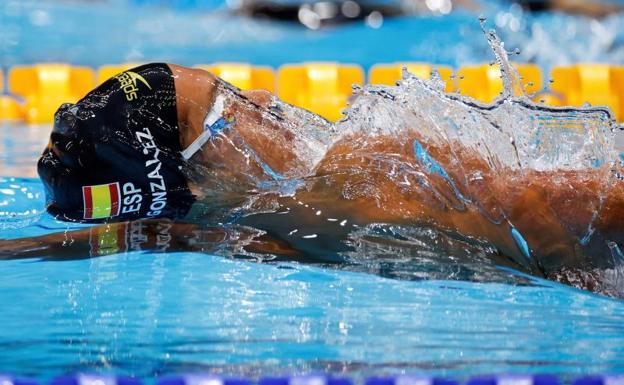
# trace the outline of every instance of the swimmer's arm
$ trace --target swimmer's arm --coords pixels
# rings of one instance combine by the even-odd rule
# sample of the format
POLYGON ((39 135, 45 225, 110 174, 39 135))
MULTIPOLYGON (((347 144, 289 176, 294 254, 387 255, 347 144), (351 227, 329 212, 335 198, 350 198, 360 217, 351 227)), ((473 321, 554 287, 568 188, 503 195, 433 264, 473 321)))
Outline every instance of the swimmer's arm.
POLYGON ((602 266, 610 264, 611 253, 605 240, 620 242, 624 239, 621 235, 624 224, 624 183, 601 170, 595 169, 563 170, 543 171, 527 170, 521 173, 512 171, 499 173, 497 182, 491 182, 499 206, 503 209, 509 222, 516 228, 531 250, 532 258, 539 262, 541 269, 548 274, 568 268, 586 268, 590 266, 602 266), (605 184, 605 174, 608 179, 605 184))
POLYGON ((172 233, 186 232, 191 233, 192 229, 187 226, 179 226, 171 227, 171 224, 154 221, 136 221, 137 222, 103 224, 87 228, 61 232, 32 237, 4 240, 0 240, 0 260, 39 258, 43 260, 76 260, 113 254, 118 252, 145 250, 154 251, 157 237, 162 231, 160 240, 168 244, 168 251, 175 251, 181 248, 179 238, 171 236, 172 233))
POLYGON ((237 98, 232 98, 231 103, 224 113, 237 121, 234 128, 267 165, 272 169, 282 175, 299 177, 310 173, 317 162, 310 155, 323 145, 318 143, 314 137, 306 134, 303 128, 311 125, 309 121, 304 121, 292 114, 292 110, 303 111, 297 107, 284 104, 267 91, 261 90, 242 91, 237 98), (284 106, 287 111, 281 109, 278 104, 284 106))
POLYGON ((125 223, 115 223, 95 226, 90 228, 26 238, 6 240, 0 240, 0 260, 39 258, 43 260, 75 260, 135 251, 164 252, 174 252, 181 251, 217 254, 227 246, 232 250, 241 250, 245 252, 268 255, 289 260, 297 260, 301 257, 288 243, 265 234, 243 228, 230 229, 217 227, 211 228, 199 228, 195 225, 165 222, 156 220, 148 220, 125 223))
MULTIPOLYGON (((219 86, 223 87, 224 81, 211 73, 202 69, 190 68, 172 64, 168 64, 173 74, 175 83, 177 112, 181 138, 181 147, 186 149, 204 130, 203 124, 206 116, 213 106, 219 86)), ((265 90, 249 90, 239 92, 240 99, 238 104, 245 104, 246 100, 253 106, 267 109, 273 100, 273 94, 265 90)))
MULTIPOLYGON (((375 141, 368 140, 362 148, 353 147, 357 138, 337 143, 329 152, 319 167, 313 184, 298 193, 297 199, 313 207, 321 208, 335 217, 358 223, 381 222, 403 224, 424 223, 487 241, 496 246, 505 254, 522 260, 523 255, 508 227, 491 222, 478 210, 456 210, 434 198, 434 194, 420 193, 417 187, 400 188, 403 181, 387 177, 388 172, 375 161, 364 161, 370 153, 402 154, 401 143, 391 139, 375 141)), ((482 174, 483 180, 480 187, 475 184, 470 192, 461 183, 467 170, 488 170, 489 165, 469 151, 460 153, 462 162, 451 162, 448 150, 429 147, 431 156, 441 162, 462 191, 463 195, 482 205, 487 213, 502 209, 508 219, 525 239, 529 247, 547 269, 556 269, 563 265, 579 265, 586 261, 585 249, 579 246, 579 240, 584 237, 594 214, 593 208, 599 201, 596 195, 601 189, 601 178, 596 170, 539 172, 519 172, 513 170, 482 174)), ((594 226, 597 231, 614 233, 624 228, 624 183, 620 181, 620 186, 611 188, 604 201, 604 207, 594 226)), ((442 182, 435 190, 442 194, 450 192, 450 187, 442 182)), ((411 153, 404 152, 403 161, 417 166, 411 153)), ((411 180, 413 187, 417 181, 411 180)))
MULTIPOLYGON (((517 209, 524 207, 530 209, 532 205, 539 204, 547 205, 552 214, 576 236, 582 236, 586 231, 589 223, 593 223, 594 228, 604 231, 624 228, 624 221, 620 218, 624 217, 624 180, 619 179, 612 170, 591 168, 580 170, 528 171, 519 176, 515 175, 501 175, 505 183, 499 183, 499 194, 504 197, 505 206, 510 210, 517 209), (532 199, 527 203, 519 203, 519 198, 532 193, 532 199)), ((513 211, 509 214, 513 217, 518 216, 513 211)))
POLYGON ((185 149, 204 132, 203 122, 208 112, 212 107, 215 100, 218 83, 218 79, 212 74, 204 70, 184 67, 173 64, 168 64, 172 72, 174 79, 176 95, 176 103, 179 127, 180 129, 180 140, 181 148, 185 149))
POLYGON ((610 174, 598 169, 568 171, 526 172, 522 177, 504 176, 509 182, 500 194, 505 197, 510 220, 520 231, 545 272, 549 275, 572 269, 590 270, 594 268, 613 268, 617 260, 616 255, 624 248, 624 182, 610 174))
MULTIPOLYGON (((296 150, 309 145, 308 140, 302 137, 299 131, 291 129, 298 123, 289 121, 289 117, 270 107, 274 98, 268 91, 260 90, 240 91, 206 71, 169 64, 175 79, 177 108, 180 133, 181 148, 186 149, 204 132, 204 119, 215 103, 217 93, 222 92, 228 95, 228 104, 223 112, 224 118, 236 121, 234 128, 269 167, 281 174, 286 174, 294 170, 291 174, 300 174, 310 170, 315 165, 310 163, 310 159, 301 156, 296 150)), ((228 148, 226 139, 223 144, 216 143, 215 151, 224 159, 233 158, 228 155, 241 149, 228 148)))
POLYGON ((602 18, 614 13, 620 12, 623 10, 622 6, 615 4, 609 4, 598 1, 576 0, 551 0, 551 8, 555 10, 575 14, 596 18, 602 18))
POLYGON ((248 99, 253 103, 263 108, 269 108, 273 102, 274 96, 272 93, 266 90, 258 89, 260 90, 247 90, 241 91, 241 95, 248 99))

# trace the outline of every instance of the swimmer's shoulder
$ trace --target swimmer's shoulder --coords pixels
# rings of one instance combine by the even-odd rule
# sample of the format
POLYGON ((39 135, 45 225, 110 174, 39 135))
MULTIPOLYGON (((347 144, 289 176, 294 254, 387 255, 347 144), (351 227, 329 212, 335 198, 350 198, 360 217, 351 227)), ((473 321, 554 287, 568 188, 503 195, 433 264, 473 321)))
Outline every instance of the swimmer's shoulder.
POLYGON ((196 126, 194 131, 201 132, 201 125, 206 114, 210 110, 215 99, 219 82, 218 78, 210 72, 201 69, 184 67, 176 64, 167 64, 171 71, 174 81, 176 93, 176 99, 178 114, 178 120, 185 125, 196 126))
POLYGON ((204 91, 204 92, 217 87, 218 81, 217 77, 211 73, 203 69, 186 67, 169 63, 167 65, 170 69, 175 82, 177 92, 182 93, 204 91))

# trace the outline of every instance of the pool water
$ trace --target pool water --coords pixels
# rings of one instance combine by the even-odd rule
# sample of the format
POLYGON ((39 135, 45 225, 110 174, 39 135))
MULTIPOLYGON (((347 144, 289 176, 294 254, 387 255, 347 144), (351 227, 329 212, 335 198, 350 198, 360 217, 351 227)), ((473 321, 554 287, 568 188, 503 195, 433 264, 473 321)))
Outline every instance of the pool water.
MULTIPOLYGON (((376 250, 386 258, 365 260, 334 263, 322 260, 257 260, 236 257, 216 247, 201 253, 172 248, 160 253, 155 248, 93 257, 87 250, 81 254, 53 254, 34 245, 20 245, 33 251, 31 257, 17 259, 0 241, 0 317, 0 371, 46 380, 68 372, 85 371, 134 375, 149 380, 164 373, 201 371, 250 376, 317 372, 321 371, 361 378, 370 374, 412 373, 463 378, 476 374, 505 373, 557 373, 564 377, 592 373, 624 373, 624 302, 537 278, 474 257, 474 261, 393 255, 400 247, 376 250)), ((95 66, 109 62, 163 60, 187 64, 231 60, 276 65, 291 61, 314 60, 354 61, 364 66, 398 60, 416 60, 452 64, 489 60, 491 55, 472 13, 459 13, 446 18, 399 18, 385 22, 380 33, 358 24, 315 33, 293 25, 277 25, 203 12, 170 13, 163 8, 127 8, 125 13, 114 12, 106 3, 7 1, 0 5, 0 65, 59 60, 95 66)), ((57 222, 44 211, 44 189, 36 177, 35 161, 47 141, 50 127, 0 123, 0 238, 4 240, 51 234, 70 251, 74 242, 71 231, 90 226, 57 222)), ((553 64, 584 59, 623 63, 621 15, 598 22, 552 14, 531 18, 505 6, 489 15, 512 45, 522 46, 524 59, 534 59, 545 68, 553 64), (555 37, 567 41, 558 47, 555 37)))
MULTIPOLYGON (((37 257, 0 261, 0 370, 45 380, 64 373, 79 371, 128 374, 150 380, 164 373, 206 371, 225 374, 255 376, 288 373, 328 372, 361 378, 370 374, 411 373, 460 377, 488 373, 556 373, 565 376, 592 373, 624 373, 624 302, 500 268, 484 282, 464 281, 461 261, 449 261, 439 280, 429 273, 431 261, 420 259, 329 266, 320 262, 271 261, 257 262, 218 253, 132 251, 91 258, 87 252, 67 259, 42 250, 37 257), (421 275, 435 278, 420 281, 421 275)), ((58 233, 57 239, 70 248, 73 239, 69 231, 83 226, 57 222, 44 212, 42 184, 33 176, 34 164, 49 127, 2 125, 2 174, 15 177, 0 177, 0 228, 3 239, 58 233)), ((12 257, 0 248, 3 259, 12 257)))
MULTIPOLYGON (((493 59, 490 48, 482 37, 477 17, 481 15, 487 17, 506 43, 509 50, 520 49, 520 55, 514 59, 520 62, 536 62, 547 72, 552 66, 583 62, 601 62, 624 65, 624 14, 613 15, 599 21, 587 18, 556 13, 528 14, 506 0, 480 0, 482 7, 472 11, 461 10, 444 17, 432 16, 387 18, 378 30, 360 22, 313 32, 296 23, 273 23, 266 20, 254 20, 230 14, 221 1, 201 2, 207 6, 179 11, 163 6, 135 6, 128 0, 77 1, 4 0, 0 5, 0 67, 37 62, 63 62, 97 67, 103 64, 130 62, 164 61, 187 65, 225 61, 243 62, 276 66, 286 63, 306 61, 333 61, 357 63, 367 68, 374 64, 401 61, 427 62, 454 66, 486 62, 493 59)), ((140 4, 148 1, 135 1, 140 4)))
POLYGON ((4 305, 0 318, 1 370, 44 379, 67 372, 86 371, 125 373, 148 379, 163 373, 202 371, 250 376, 321 371, 358 377, 383 373, 414 373, 462 377, 471 374, 520 372, 572 374, 602 372, 623 373, 624 337, 622 322, 624 307, 621 302, 544 281, 525 286, 444 281, 413 281, 386 279, 372 274, 347 272, 295 264, 259 264, 194 253, 131 253, 68 262, 4 261, 1 266, 0 302, 4 305))

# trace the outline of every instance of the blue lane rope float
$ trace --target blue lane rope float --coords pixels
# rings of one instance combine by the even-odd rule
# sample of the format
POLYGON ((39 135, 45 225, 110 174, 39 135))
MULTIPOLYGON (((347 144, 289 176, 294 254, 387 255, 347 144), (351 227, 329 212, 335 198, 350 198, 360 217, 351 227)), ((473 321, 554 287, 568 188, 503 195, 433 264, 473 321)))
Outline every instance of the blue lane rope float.
POLYGON ((308 375, 306 376, 280 377, 269 377, 263 378, 258 381, 258 385, 353 385, 353 382, 347 378, 338 378, 319 375, 308 375))
MULTIPOLYGON (((135 378, 126 376, 107 376, 83 374, 58 377, 52 380, 49 385, 143 385, 141 381, 135 378)), ((2 384, 5 385, 11 385, 9 384, 2 384)), ((12 385, 18 385, 17 383, 12 385)))
POLYGON ((474 377, 467 381, 465 385, 561 385, 557 377, 550 375, 502 375, 500 376, 482 376, 474 377))
POLYGON ((240 378, 225 378, 216 376, 206 375, 191 374, 189 375, 166 376, 157 381, 157 385, 252 385, 251 380, 240 378))
POLYGON ((39 385, 39 383, 33 380, 16 377, 0 374, 0 384, 7 385, 39 385))
MULTIPOLYGON (((522 375, 518 374, 493 376, 477 376, 464 381, 442 378, 423 376, 402 375, 394 377, 371 377, 363 381, 353 381, 349 378, 320 375, 314 375, 283 377, 264 377, 256 380, 241 378, 231 378, 206 374, 188 374, 164 376, 156 380, 155 385, 562 385, 561 381, 554 375, 522 375)), ((47 385, 145 385, 142 381, 134 377, 107 375, 74 374, 74 375, 58 377, 50 381, 47 385)), ((598 375, 584 376, 565 382, 574 385, 624 385, 624 374, 618 375, 598 375)), ((45 385, 46 383, 20 377, 0 374, 0 385, 45 385)))
POLYGON ((573 381, 573 385, 624 385, 624 374, 619 375, 595 376, 587 376, 579 378, 573 381))
POLYGON ((396 377, 372 377, 365 381, 365 385, 460 385, 457 381, 453 380, 433 377, 403 375, 396 377))

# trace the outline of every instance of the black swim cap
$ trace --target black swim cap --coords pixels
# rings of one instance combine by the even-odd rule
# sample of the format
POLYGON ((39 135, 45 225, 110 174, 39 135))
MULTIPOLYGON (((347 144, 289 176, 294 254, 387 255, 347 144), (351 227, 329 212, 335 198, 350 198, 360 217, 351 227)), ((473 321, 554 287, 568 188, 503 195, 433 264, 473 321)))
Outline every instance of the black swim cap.
POLYGON ((183 161, 181 153, 173 80, 169 68, 162 64, 143 66, 120 74, 106 82, 76 104, 64 104, 55 115, 54 127, 48 147, 44 151, 38 163, 38 171, 46 190, 48 212, 64 220, 93 222, 129 220, 152 217, 181 218, 185 216, 194 200, 182 171, 183 161))

